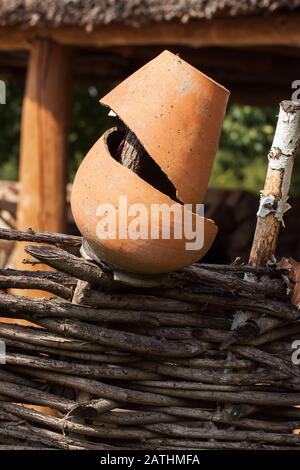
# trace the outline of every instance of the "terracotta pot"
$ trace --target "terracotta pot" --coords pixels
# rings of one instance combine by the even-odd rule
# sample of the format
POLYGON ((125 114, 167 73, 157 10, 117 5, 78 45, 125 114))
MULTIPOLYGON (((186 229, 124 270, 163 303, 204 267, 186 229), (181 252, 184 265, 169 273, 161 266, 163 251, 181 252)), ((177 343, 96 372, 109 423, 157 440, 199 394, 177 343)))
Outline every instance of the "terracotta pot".
POLYGON ((175 187, 177 202, 155 188, 135 173, 118 162, 115 158, 117 148, 124 136, 120 130, 111 130, 98 140, 81 164, 75 178, 71 198, 71 206, 75 221, 90 249, 96 257, 125 270, 141 273, 162 273, 182 268, 200 259, 210 247, 217 233, 217 228, 213 221, 201 218, 193 212, 196 203, 201 203, 207 188, 212 166, 220 135, 229 92, 224 88, 170 52, 165 51, 156 58, 147 64, 119 85, 102 99, 101 103, 112 109, 134 134, 155 163, 175 187), (186 249, 188 240, 184 237, 177 239, 174 235, 175 219, 161 221, 157 218, 155 223, 160 235, 169 227, 171 235, 169 239, 138 238, 134 240, 130 238, 123 239, 117 235, 112 239, 99 239, 97 232, 99 218, 96 214, 98 206, 104 203, 113 205, 118 214, 124 210, 120 205, 119 196, 127 196, 127 205, 144 203, 150 215, 152 204, 165 204, 169 207, 175 204, 178 211, 182 216, 184 209, 182 204, 194 204, 189 213, 194 225, 201 219, 204 225, 204 243, 201 249, 186 249))
MULTIPOLYGON (((123 239, 117 238, 113 239, 99 240, 96 233, 99 219, 96 214, 98 206, 103 203, 112 204, 118 213, 119 207, 119 195, 127 195, 128 206, 132 204, 141 203, 147 207, 149 215, 151 204, 166 204, 171 207, 174 203, 179 211, 183 212, 183 206, 157 190, 143 180, 133 172, 116 161, 109 152, 112 147, 116 148, 123 137, 121 132, 113 129, 100 138, 89 152, 81 164, 74 180, 71 199, 71 205, 74 218, 83 236, 95 254, 101 259, 113 265, 129 271, 144 273, 156 273, 169 272, 191 264, 203 256, 210 247, 217 233, 217 227, 211 219, 204 219, 205 242, 203 248, 199 250, 185 250, 187 238, 177 239, 172 238, 168 239, 123 239)), ((171 220, 171 235, 174 234, 174 221, 171 220)), ((160 221, 159 230, 160 234, 164 228, 164 224, 160 221)), ((198 215, 192 214, 193 220, 200 219, 198 215)))
POLYGON ((202 201, 207 188, 215 155, 218 145, 227 103, 229 95, 229 91, 190 65, 179 57, 168 51, 164 52, 130 76, 99 101, 112 109, 129 128, 133 131, 147 151, 169 178, 177 190, 177 198, 184 203, 198 203, 202 201))

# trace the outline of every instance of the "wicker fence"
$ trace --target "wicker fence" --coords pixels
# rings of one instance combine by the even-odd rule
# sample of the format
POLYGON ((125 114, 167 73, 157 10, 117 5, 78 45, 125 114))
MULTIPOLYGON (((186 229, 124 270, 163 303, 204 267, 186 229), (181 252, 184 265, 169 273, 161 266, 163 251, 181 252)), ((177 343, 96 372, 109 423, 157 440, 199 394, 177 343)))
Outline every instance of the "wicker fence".
POLYGON ((152 278, 129 277, 106 269, 80 257, 81 237, 1 230, 0 238, 29 242, 26 250, 37 264, 36 271, 0 270, 0 310, 3 317, 29 321, 43 328, 0 322, 0 340, 6 344, 6 363, 0 366, 0 448, 127 449, 297 449, 300 439, 295 431, 300 425, 300 368, 292 363, 292 342, 300 337, 299 310, 289 303, 283 272, 275 268, 252 268, 241 265, 194 265, 180 272, 152 278), (233 320, 240 311, 251 312, 251 320, 240 329, 233 329, 233 320), (27 407, 25 403, 51 408, 51 414, 27 407), (47 298, 37 298, 29 294, 36 289, 47 291, 47 298), (244 273, 254 272, 256 281, 251 282, 244 279, 244 273), (15 294, 17 289, 28 289, 25 296, 15 294), (45 264, 56 270, 47 272, 45 264))

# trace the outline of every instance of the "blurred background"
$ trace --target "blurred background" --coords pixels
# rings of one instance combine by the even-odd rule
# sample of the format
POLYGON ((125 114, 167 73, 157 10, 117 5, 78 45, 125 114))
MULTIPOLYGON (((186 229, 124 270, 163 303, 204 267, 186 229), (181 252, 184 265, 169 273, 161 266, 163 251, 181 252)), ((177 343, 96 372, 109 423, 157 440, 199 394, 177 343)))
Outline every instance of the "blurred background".
MULTIPOLYGON (((206 215, 214 219, 221 229, 213 248, 204 261, 224 263, 235 261, 236 256, 246 260, 251 245, 260 190, 263 186, 267 162, 267 156, 273 137, 277 118, 278 104, 282 99, 290 99, 293 92, 292 83, 300 79, 300 1, 253 0, 249 1, 227 0, 113 1, 47 0, 43 2, 32 0, 3 0, 0 5, 0 78, 6 82, 6 104, 0 106, 0 226, 26 228, 26 214, 22 216, 22 207, 18 209, 20 184, 23 178, 22 189, 27 195, 31 191, 40 192, 40 198, 32 198, 31 212, 39 212, 50 199, 59 198, 60 191, 66 204, 63 215, 67 223, 66 230, 71 233, 77 233, 68 205, 70 188, 75 172, 86 153, 106 128, 112 127, 113 121, 98 101, 107 91, 166 48, 175 53, 229 89, 231 94, 220 144, 206 198, 206 215), (64 178, 50 182, 53 174, 65 172, 64 178), (33 183, 28 175, 38 164, 38 170, 33 183), (43 192, 43 186, 52 186, 52 193, 43 192), (54 125, 53 132, 61 136, 58 142, 50 133, 54 125), (62 194, 66 186, 68 194, 62 194)), ((281 235, 277 255, 289 255, 300 258, 300 162, 298 157, 293 176, 291 198, 292 209, 286 214, 286 228, 281 235)), ((52 230, 53 225, 40 221, 37 214, 34 229, 52 230)), ((1 264, 5 263, 13 245, 4 242, 1 264)), ((63 223, 56 223, 55 230, 64 230, 63 223)), ((58 208, 57 220, 61 220, 62 212, 58 208)), ((56 218, 54 206, 52 217, 56 218)))

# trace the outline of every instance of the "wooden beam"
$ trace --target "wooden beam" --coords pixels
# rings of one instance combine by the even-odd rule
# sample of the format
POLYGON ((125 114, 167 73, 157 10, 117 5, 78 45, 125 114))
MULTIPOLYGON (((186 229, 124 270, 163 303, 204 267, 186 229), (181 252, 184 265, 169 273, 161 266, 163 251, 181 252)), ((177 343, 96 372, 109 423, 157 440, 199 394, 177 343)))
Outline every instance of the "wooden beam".
POLYGON ((43 28, 34 27, 23 30, 19 28, 0 28, 0 49, 23 49, 29 48, 32 41, 37 37, 50 39, 56 42, 66 45, 92 47, 105 47, 123 45, 132 45, 163 44, 167 46, 177 44, 196 47, 211 46, 226 46, 230 47, 262 45, 267 46, 273 45, 288 46, 300 46, 300 15, 293 13, 275 14, 267 16, 249 16, 218 18, 210 20, 192 20, 185 24, 178 21, 162 22, 145 25, 139 28, 122 25, 103 25, 95 27, 93 31, 88 31, 82 27, 67 26, 63 27, 43 28))
MULTIPOLYGON (((276 105, 281 101, 291 97, 291 85, 295 77, 300 76, 300 48, 287 47, 283 48, 279 47, 266 48, 262 46, 254 48, 204 47, 200 50, 190 47, 176 46, 168 47, 173 53, 179 53, 181 57, 191 64, 231 90, 231 103, 235 102, 258 105, 276 105), (277 67, 280 62, 280 71, 277 67)), ((77 81, 89 85, 111 86, 111 82, 121 81, 161 52, 163 45, 159 46, 121 46, 101 49, 89 48, 78 49, 76 54, 75 67, 74 73, 77 81)), ((10 76, 21 81, 26 70, 28 51, 0 51, 0 75, 5 78, 10 76)))
MULTIPOLYGON (((66 227, 66 215, 65 206, 67 175, 67 143, 69 115, 71 104, 72 64, 73 64, 71 48, 56 44, 52 41, 39 39, 33 43, 27 73, 27 80, 22 112, 20 163, 20 194, 17 212, 17 228, 22 229, 31 228, 42 231, 55 231, 64 232, 66 227)), ((24 257, 23 247, 19 245, 14 251, 9 264, 18 267, 24 257)))
MULTIPOLYGON (((189 47, 173 46, 169 48, 171 52, 179 54, 182 58, 200 70, 205 69, 212 71, 216 77, 227 78, 232 77, 235 81, 239 81, 240 77, 244 77, 250 82, 262 81, 266 83, 275 82, 279 83, 292 81, 300 70, 300 48, 295 49, 298 54, 294 56, 278 52, 275 48, 268 52, 262 51, 260 47, 254 48, 212 47, 197 49, 189 47), (278 72, 278 62, 279 60, 284 73, 278 72)), ((105 77, 112 76, 126 77, 155 57, 161 52, 164 46, 127 47, 109 48, 95 50, 87 49, 78 50, 76 64, 76 75, 80 77, 85 75, 105 77)), ((5 56, 2 60, 0 55, 0 65, 5 63, 5 56)), ((9 66, 9 61, 7 57, 6 62, 9 66)))
POLYGON ((29 41, 30 35, 29 31, 25 32, 18 28, 12 28, 0 27, 0 50, 15 50, 30 49, 31 46, 29 41))

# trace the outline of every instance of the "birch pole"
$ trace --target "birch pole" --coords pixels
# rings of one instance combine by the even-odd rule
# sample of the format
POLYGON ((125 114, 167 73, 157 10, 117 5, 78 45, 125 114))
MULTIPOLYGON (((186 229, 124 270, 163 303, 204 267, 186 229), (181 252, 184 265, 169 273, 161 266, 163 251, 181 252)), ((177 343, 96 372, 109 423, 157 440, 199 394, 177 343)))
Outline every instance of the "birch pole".
MULTIPOLYGON (((281 224, 284 226, 283 218, 285 213, 291 206, 287 203, 291 180, 292 170, 300 138, 300 101, 281 101, 278 119, 272 146, 268 156, 268 166, 264 188, 261 192, 260 204, 257 214, 257 223, 248 264, 254 267, 261 267, 274 262, 277 243, 281 224)), ((276 326, 276 320, 246 311, 237 311, 234 318, 230 335, 221 345, 221 349, 225 349, 240 339, 258 336, 262 330, 269 329, 276 326)), ((257 280, 256 275, 245 273, 245 280, 257 280)))
POLYGON ((261 197, 259 209, 257 215, 257 224, 249 260, 249 265, 254 266, 265 266, 268 262, 273 262, 280 228, 284 223, 283 219, 285 212, 291 207, 288 203, 288 194, 290 186, 293 167, 300 137, 300 101, 281 101, 277 125, 272 146, 268 157, 269 163, 264 188, 261 192, 261 197))

